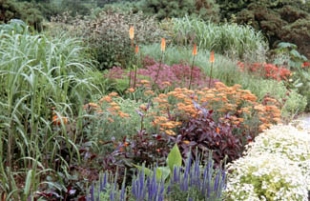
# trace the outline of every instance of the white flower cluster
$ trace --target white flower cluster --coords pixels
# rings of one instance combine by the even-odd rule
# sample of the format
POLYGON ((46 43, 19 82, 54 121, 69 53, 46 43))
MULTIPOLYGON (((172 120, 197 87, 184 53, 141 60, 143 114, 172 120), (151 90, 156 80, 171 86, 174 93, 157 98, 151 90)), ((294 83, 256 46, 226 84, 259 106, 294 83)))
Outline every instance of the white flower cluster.
POLYGON ((250 201, 261 200, 286 200, 299 201, 308 200, 308 191, 310 188, 310 136, 307 132, 297 129, 290 125, 280 125, 270 128, 255 138, 255 142, 248 145, 245 157, 239 159, 228 165, 228 177, 226 193, 227 200, 246 200, 250 201))

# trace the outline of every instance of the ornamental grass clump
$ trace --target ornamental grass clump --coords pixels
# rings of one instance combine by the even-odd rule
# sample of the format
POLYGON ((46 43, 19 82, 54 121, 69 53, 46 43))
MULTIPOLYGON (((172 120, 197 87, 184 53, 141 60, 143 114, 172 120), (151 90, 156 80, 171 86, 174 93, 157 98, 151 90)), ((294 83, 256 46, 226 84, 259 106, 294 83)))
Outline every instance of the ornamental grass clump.
POLYGON ((310 136, 307 132, 303 130, 299 130, 295 127, 291 125, 276 125, 278 126, 273 126, 269 129, 266 130, 255 138, 255 142, 248 144, 246 154, 253 157, 269 153, 281 155, 286 158, 290 160, 300 167, 303 176, 307 183, 308 190, 310 190, 310 136))
POLYGON ((227 186, 225 192, 225 201, 232 201, 240 200, 245 201, 260 201, 264 200, 267 201, 272 200, 276 201, 285 200, 290 200, 307 201, 308 199, 307 184, 305 178, 297 164, 280 154, 268 153, 252 156, 251 155, 241 158, 228 165, 227 186))
POLYGON ((93 80, 84 76, 94 68, 91 60, 86 58, 86 50, 81 39, 60 37, 52 39, 43 34, 32 35, 27 31, 28 27, 18 21, 12 21, 12 30, 6 31, 0 31, 0 85, 1 89, 0 96, 0 136, 1 140, 0 147, 0 179, 1 187, 0 191, 7 195, 9 200, 27 200, 29 195, 38 189, 40 184, 49 174, 53 175, 50 183, 58 181, 60 176, 53 171, 64 170, 71 164, 80 164, 81 160, 77 142, 88 140, 83 136, 81 111, 84 101, 90 97, 92 93, 98 93, 93 80), (19 194, 21 186, 26 186, 24 192, 19 194), (67 151, 67 156, 61 155, 65 147, 67 151), (74 129, 68 130, 69 124, 74 129))

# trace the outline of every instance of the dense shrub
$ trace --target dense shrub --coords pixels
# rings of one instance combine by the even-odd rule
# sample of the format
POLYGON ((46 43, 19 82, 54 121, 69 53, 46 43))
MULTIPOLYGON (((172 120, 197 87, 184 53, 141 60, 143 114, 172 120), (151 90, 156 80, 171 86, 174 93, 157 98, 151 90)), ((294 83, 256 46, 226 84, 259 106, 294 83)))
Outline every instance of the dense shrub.
POLYGON ((175 18, 182 17, 186 15, 193 17, 198 17, 204 20, 210 20, 215 22, 219 22, 219 9, 217 3, 213 0, 186 0, 176 1, 166 0, 162 1, 154 0, 148 0, 138 6, 137 9, 141 9, 144 13, 154 15, 161 20, 167 18, 175 18))
POLYGON ((300 130, 290 125, 282 125, 278 126, 274 126, 266 130, 255 138, 255 142, 248 145, 246 153, 249 156, 257 156, 262 155, 267 153, 274 154, 280 154, 292 161, 296 163, 301 169, 302 174, 307 183, 308 190, 310 190, 310 150, 308 149, 310 145, 310 137, 308 133, 304 130, 300 130))
POLYGON ((43 27, 43 19, 44 19, 41 11, 37 8, 35 3, 31 2, 21 2, 17 3, 16 1, 6 0, 0 2, 0 11, 1 9, 0 23, 6 23, 10 21, 12 19, 19 19, 25 22, 32 28, 36 30, 41 31, 43 27))
POLYGON ((196 117, 199 113, 192 102, 194 101, 206 108, 214 111, 214 119, 222 119, 226 114, 230 114, 230 123, 244 126, 247 135, 256 135, 259 131, 269 127, 271 124, 279 122, 281 116, 280 111, 276 105, 276 101, 271 98, 267 99, 263 104, 256 102, 257 98, 250 91, 241 89, 240 85, 229 87, 220 82, 215 82, 215 88, 209 89, 208 88, 200 90, 190 90, 183 88, 177 88, 166 94, 161 94, 157 97, 153 99, 154 103, 160 110, 159 114, 154 114, 154 122, 156 126, 168 133, 172 134, 176 133, 171 129, 165 129, 166 120, 161 118, 162 114, 166 114, 166 119, 173 117, 171 123, 176 122, 179 120, 185 120, 191 117, 196 117), (169 114, 167 114, 167 110, 169 110, 169 114))
POLYGON ((228 165, 228 177, 225 200, 229 201, 240 200, 249 200, 253 201, 268 200, 301 200, 306 201, 308 196, 307 187, 305 180, 298 166, 286 158, 276 154, 265 154, 257 156, 246 156, 235 161, 230 165, 228 165))
POLYGON ((308 148, 310 141, 309 133, 289 125, 278 125, 266 130, 257 137, 254 142, 248 145, 244 157, 239 159, 228 165, 228 177, 226 193, 226 200, 278 200, 282 199, 293 200, 308 200, 309 178, 310 153, 308 148))
POLYGON ((134 44, 145 44, 159 40, 164 34, 158 27, 157 23, 153 17, 146 17, 141 13, 134 14, 132 13, 121 13, 114 11, 102 11, 95 19, 89 20, 78 20, 74 23, 74 27, 72 31, 72 34, 82 35, 91 48, 91 52, 99 64, 98 68, 101 70, 108 69, 114 66, 129 67, 131 66, 131 62, 134 57, 134 52, 128 33, 130 26, 134 26, 135 31, 134 44))
POLYGON ((260 30, 268 39, 269 45, 271 47, 275 47, 279 41, 286 42, 295 43, 298 47, 298 51, 307 56, 309 58, 310 54, 308 49, 309 43, 304 41, 309 41, 309 34, 304 30, 309 29, 310 23, 309 24, 310 15, 306 12, 296 6, 292 5, 286 5, 290 4, 288 0, 283 3, 279 0, 277 6, 271 7, 273 6, 267 5, 269 1, 265 1, 261 4, 258 2, 254 2, 247 5, 245 10, 244 9, 239 12, 233 13, 236 17, 235 21, 240 24, 251 24, 256 30, 260 30), (283 27, 280 30, 279 27, 283 27))
POLYGON ((170 136, 170 139, 179 144, 179 146, 182 151, 183 155, 186 155, 191 149, 195 155, 195 150, 200 152, 200 154, 205 152, 207 150, 212 150, 212 157, 215 162, 216 166, 220 165, 221 161, 225 160, 226 162, 230 162, 239 158, 244 150, 244 144, 248 142, 242 142, 242 136, 234 135, 235 130, 239 129, 237 125, 226 123, 231 120, 228 114, 223 121, 214 121, 212 117, 212 110, 208 110, 196 103, 194 103, 197 110, 200 114, 193 118, 189 118, 188 120, 183 122, 175 136, 170 136))
POLYGON ((266 63, 262 64, 259 63, 247 64, 240 62, 238 64, 242 71, 247 71, 253 73, 254 73, 259 76, 265 78, 274 79, 279 81, 281 80, 285 80, 287 81, 290 77, 292 73, 292 72, 285 67, 279 67, 275 65, 266 63))

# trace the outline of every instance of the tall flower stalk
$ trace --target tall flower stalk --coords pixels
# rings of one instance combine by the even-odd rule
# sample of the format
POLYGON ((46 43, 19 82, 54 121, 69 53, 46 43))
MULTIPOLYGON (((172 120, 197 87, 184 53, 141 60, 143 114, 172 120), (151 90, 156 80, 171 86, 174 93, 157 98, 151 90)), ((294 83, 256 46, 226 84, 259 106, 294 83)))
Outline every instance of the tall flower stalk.
POLYGON ((210 53, 210 57, 209 62, 211 63, 210 76, 209 85, 209 89, 211 87, 212 73, 213 65, 215 61, 214 55, 214 51, 211 51, 210 53))
POLYGON ((189 84, 189 88, 188 86, 189 90, 191 87, 193 76, 193 71, 195 58, 197 54, 197 46, 198 45, 194 44, 192 52, 193 58, 191 69, 190 77, 189 84))
MULTIPOLYGON (((131 48, 134 48, 134 26, 130 26, 129 31, 129 36, 131 43, 131 48)), ((129 89, 131 86, 131 76, 132 72, 130 68, 129 73, 129 89)), ((135 84, 135 79, 134 81, 134 86, 135 84)))
POLYGON ((165 38, 162 38, 161 41, 161 49, 162 55, 160 61, 159 66, 157 70, 156 75, 154 82, 155 85, 157 81, 157 79, 158 79, 161 68, 161 67, 164 57, 166 46, 166 42, 165 38))
POLYGON ((131 47, 134 47, 134 27, 132 26, 130 26, 129 31, 129 37, 131 41, 131 47))
MULTIPOLYGON (((134 78, 133 83, 133 88, 137 87, 136 86, 137 74, 137 65, 134 65, 134 76, 133 80, 134 78)), ((135 47, 135 55, 137 58, 138 60, 139 56, 138 57, 139 54, 139 47, 137 44, 135 47)))

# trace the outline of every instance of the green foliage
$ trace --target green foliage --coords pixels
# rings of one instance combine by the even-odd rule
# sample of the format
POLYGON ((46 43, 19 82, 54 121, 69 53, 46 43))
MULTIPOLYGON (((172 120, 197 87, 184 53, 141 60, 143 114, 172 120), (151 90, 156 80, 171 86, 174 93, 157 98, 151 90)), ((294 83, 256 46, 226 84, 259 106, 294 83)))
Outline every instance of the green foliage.
MULTIPOLYGON (((65 146, 69 151, 68 161, 79 163, 80 159, 77 145, 74 142, 80 138, 81 130, 81 117, 75 119, 80 113, 83 103, 95 89, 90 80, 83 77, 85 73, 91 69, 92 63, 86 59, 82 42, 78 39, 61 37, 56 39, 50 39, 43 35, 30 35, 25 32, 21 35, 19 30, 7 32, 0 31, 0 61, 0 85, 2 89, 0 96, 0 140, 7 143, 0 143, 1 161, 0 173, 1 183, 8 184, 0 191, 11 192, 12 198, 18 200, 17 187, 14 179, 9 176, 19 169, 21 176, 27 173, 27 168, 40 169, 39 173, 28 172, 27 185, 31 185, 31 190, 38 188, 43 172, 50 168, 57 168, 56 159, 60 160, 59 167, 65 168, 67 163, 58 153, 65 146), (65 124, 75 125, 74 134, 65 129, 65 124)), ((25 189, 25 194, 19 199, 24 200, 29 193, 30 189, 25 189)), ((20 22, 14 27, 21 28, 20 22)))
POLYGON ((275 47, 277 43, 282 42, 287 42, 296 44, 298 48, 297 50, 306 56, 310 55, 308 48, 308 44, 303 41, 309 41, 310 37, 307 31, 305 31, 309 29, 310 24, 309 22, 310 16, 308 12, 302 10, 298 4, 301 4, 291 1, 277 1, 277 5, 273 7, 267 3, 270 1, 256 1, 258 2, 247 3, 245 8, 234 12, 234 17, 233 21, 239 24, 248 24, 252 26, 257 30, 261 30, 268 40, 270 47, 275 47))
POLYGON ((167 24, 162 26, 168 27, 167 28, 173 43, 177 44, 181 44, 188 45, 194 43, 196 43, 200 48, 208 50, 212 50, 217 53, 226 54, 229 56, 236 58, 246 59, 247 54, 251 51, 253 56, 256 55, 256 60, 261 57, 263 52, 258 52, 267 48, 264 37, 260 32, 256 32, 255 30, 248 26, 241 26, 234 24, 228 24, 218 25, 210 22, 206 22, 199 20, 186 17, 180 19, 174 19, 166 22, 167 24))
POLYGON ((140 8, 144 13, 154 15, 161 20, 167 18, 184 17, 182 16, 188 15, 192 17, 198 17, 204 20, 210 20, 215 22, 219 22, 218 12, 219 14, 219 8, 214 0, 183 0, 179 1, 173 0, 166 0, 162 1, 156 0, 146 0, 141 6, 140 8))
POLYGON ((292 105, 292 110, 296 110, 296 111, 300 110, 301 111, 305 110, 309 111, 310 107, 310 95, 309 91, 310 83, 309 75, 310 75, 309 67, 303 65, 307 62, 307 58, 303 55, 297 51, 297 45, 290 43, 286 42, 282 42, 277 45, 277 48, 272 51, 274 63, 279 65, 283 65, 293 70, 293 73, 291 78, 287 84, 287 88, 292 89, 296 91, 301 95, 298 96, 304 97, 297 101, 297 97, 294 102, 289 101, 288 105, 292 105), (299 102, 300 104, 305 102, 305 98, 307 103, 305 108, 301 107, 297 110, 296 105, 299 102))
POLYGON ((300 94, 306 97, 307 101, 306 111, 310 111, 310 93, 309 89, 310 85, 310 69, 308 68, 298 68, 293 74, 292 80, 296 83, 296 85, 292 85, 291 88, 296 89, 299 93, 300 94))
MULTIPOLYGON (((141 118, 137 111, 142 104, 141 102, 133 100, 128 99, 124 99, 120 97, 114 97, 112 106, 115 103, 126 117, 116 112, 111 111, 111 104, 107 102, 101 102, 100 109, 105 112, 93 115, 95 116, 90 116, 90 122, 86 131, 89 137, 95 141, 107 142, 113 139, 121 140, 125 136, 129 136, 133 135, 137 133, 141 127, 141 118)), ((150 126, 151 122, 147 119, 152 118, 145 115, 144 127, 149 130, 150 126)), ((98 150, 104 152, 105 152, 106 147, 103 147, 98 150)))
MULTIPOLYGON (((288 88, 293 89, 288 95, 287 84, 290 82, 286 81, 267 80, 250 74, 246 72, 242 72, 235 61, 233 61, 219 54, 215 54, 215 59, 212 77, 221 81, 228 86, 232 86, 235 84, 240 84, 245 89, 247 89, 257 96, 258 100, 263 100, 266 95, 270 95, 279 101, 279 104, 282 105, 282 113, 285 118, 290 118, 304 111, 307 100, 305 98, 306 94, 297 95, 297 87, 301 87, 301 85, 291 86, 288 88)), ((171 65, 183 62, 190 61, 192 57, 190 48, 171 45, 170 44, 166 50, 165 59, 165 63, 171 65)), ((211 65, 208 61, 210 53, 207 51, 198 47, 198 53, 195 59, 195 65, 199 66, 207 76, 210 72, 211 65)), ((159 60, 160 58, 159 44, 141 46, 141 51, 145 55, 153 57, 159 60)), ((307 72, 307 68, 302 70, 307 72)), ((301 83, 300 78, 297 83, 301 83)))
POLYGON ((27 23, 30 27, 36 30, 41 31, 43 27, 43 19, 44 19, 41 11, 37 8, 35 3, 29 2, 21 2, 17 3, 16 1, 9 1, 5 0, 0 2, 0 9, 3 14, 1 14, 0 19, 0 23, 2 22, 7 23, 9 20, 14 19, 20 19, 27 23))
POLYGON ((134 44, 144 44, 159 40, 164 34, 158 28, 157 22, 151 17, 146 17, 141 13, 136 14, 130 13, 106 12, 104 11, 99 14, 96 19, 90 20, 79 20, 72 31, 75 35, 77 33, 83 36, 92 50, 91 52, 99 63, 98 69, 102 70, 110 68, 114 66, 130 67, 130 64, 134 56, 134 52, 128 33, 130 25, 135 27, 135 33, 134 44))
POLYGON ((121 178, 129 176, 125 173, 123 176, 117 172, 114 175, 107 171, 100 175, 99 181, 98 181, 90 186, 89 194, 87 194, 87 200, 91 201, 108 199, 112 201, 117 200, 124 201, 147 200, 151 201, 162 200, 172 201, 179 200, 192 200, 199 201, 212 200, 217 201, 222 200, 222 193, 224 189, 226 176, 222 167, 215 168, 212 159, 210 151, 207 156, 192 160, 190 156, 186 159, 184 165, 175 166, 172 173, 168 167, 153 167, 150 169, 144 166, 137 166, 138 170, 134 175, 131 183, 125 183, 126 179, 121 178), (160 172, 163 170, 168 170, 167 175, 171 178, 168 180, 164 180, 166 179, 159 176, 165 172, 160 172), (116 182, 120 180, 122 182, 116 182))
MULTIPOLYGON (((182 166, 182 156, 179 149, 177 144, 175 144, 170 151, 166 160, 167 164, 167 166, 160 166, 156 168, 156 173, 155 171, 156 177, 156 178, 158 181, 163 180, 165 181, 173 172, 174 168, 178 168, 182 166)), ((142 169, 147 176, 151 176, 155 173, 152 170, 145 167, 144 166, 134 165, 137 169, 141 171, 142 171, 142 169)))

